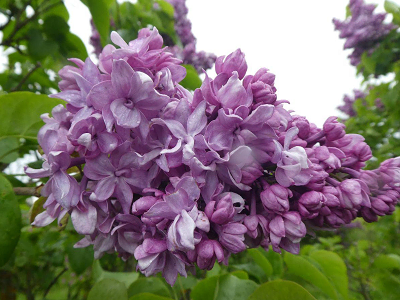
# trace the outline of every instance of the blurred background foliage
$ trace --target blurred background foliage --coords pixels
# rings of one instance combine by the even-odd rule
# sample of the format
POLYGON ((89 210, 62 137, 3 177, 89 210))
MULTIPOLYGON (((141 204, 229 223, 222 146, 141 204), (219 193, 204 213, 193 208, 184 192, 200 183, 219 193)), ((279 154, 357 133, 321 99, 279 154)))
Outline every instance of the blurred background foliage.
MULTIPOLYGON (((186 299, 230 299, 282 299, 343 299, 400 299, 400 210, 372 225, 359 221, 346 228, 324 233, 317 239, 310 237, 303 242, 301 254, 297 256, 287 253, 280 254, 262 249, 251 249, 230 258, 229 266, 217 265, 209 272, 194 268, 187 278, 179 277, 174 287, 169 287, 161 277, 145 277, 137 272, 134 259, 123 261, 116 255, 106 255, 94 262, 92 248, 76 249, 72 247, 80 238, 66 218, 59 224, 53 224, 44 228, 33 228, 30 224, 36 215, 42 211, 43 197, 34 202, 29 196, 14 195, 13 187, 30 187, 39 195, 38 184, 19 174, 4 173, 9 164, 28 153, 38 153, 36 134, 41 125, 39 115, 50 111, 58 102, 43 95, 57 91, 57 73, 70 57, 85 59, 88 54, 83 42, 69 30, 69 14, 62 0, 0 0, 0 13, 4 21, 0 26, 2 34, 0 45, 8 61, 0 74, 0 172, 0 256, 0 299, 109 299, 186 299)), ((364 135, 373 152, 375 160, 369 167, 390 157, 400 155, 400 34, 393 30, 380 44, 371 55, 364 54, 357 71, 363 78, 367 96, 354 102, 355 116, 345 119, 348 131, 364 135), (384 80, 377 84, 377 79, 383 76, 384 80), (383 105, 376 105, 379 98, 383 105)), ((183 46, 174 29, 174 10, 172 5, 162 0, 140 0, 133 4, 128 2, 118 3, 113 0, 81 0, 89 8, 102 47, 108 43, 111 30, 117 30, 126 41, 136 38, 139 28, 151 25, 157 27, 167 45, 183 46)), ((194 68, 188 65, 188 75, 183 84, 188 88, 195 89, 201 82, 194 68)), ((400 8, 387 1, 384 9, 393 16, 393 22, 400 26, 400 8)), ((32 166, 42 164, 38 156, 32 166)))

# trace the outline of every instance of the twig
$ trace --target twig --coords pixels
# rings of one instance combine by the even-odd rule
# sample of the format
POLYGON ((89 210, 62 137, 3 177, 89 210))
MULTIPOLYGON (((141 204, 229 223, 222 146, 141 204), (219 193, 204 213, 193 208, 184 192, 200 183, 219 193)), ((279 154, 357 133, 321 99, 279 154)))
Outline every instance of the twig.
POLYGON ((18 91, 22 86, 28 79, 37 69, 41 67, 41 63, 39 62, 37 62, 33 68, 26 74, 18 84, 18 85, 9 91, 13 92, 18 91))
POLYGON ((13 188, 13 190, 16 195, 22 195, 39 197, 41 196, 40 192, 40 188, 42 187, 17 187, 13 188))
POLYGON ((52 287, 57 281, 68 269, 66 266, 53 280, 47 288, 43 296, 43 298, 45 298, 49 292, 52 287))

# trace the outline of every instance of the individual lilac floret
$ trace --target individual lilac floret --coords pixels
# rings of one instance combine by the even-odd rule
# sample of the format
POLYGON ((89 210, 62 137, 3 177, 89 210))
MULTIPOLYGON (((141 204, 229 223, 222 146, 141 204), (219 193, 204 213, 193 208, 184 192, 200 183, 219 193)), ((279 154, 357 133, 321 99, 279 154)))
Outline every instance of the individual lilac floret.
POLYGON ((364 4, 363 0, 350 0, 349 7, 352 15, 344 21, 333 19, 335 30, 341 31, 339 37, 347 40, 344 45, 344 49, 353 49, 353 52, 349 56, 352 65, 357 66, 361 61, 361 56, 366 50, 368 54, 371 54, 379 43, 389 32, 398 27, 393 24, 384 24, 383 22, 387 14, 385 13, 374 14, 375 5, 371 4, 364 4))

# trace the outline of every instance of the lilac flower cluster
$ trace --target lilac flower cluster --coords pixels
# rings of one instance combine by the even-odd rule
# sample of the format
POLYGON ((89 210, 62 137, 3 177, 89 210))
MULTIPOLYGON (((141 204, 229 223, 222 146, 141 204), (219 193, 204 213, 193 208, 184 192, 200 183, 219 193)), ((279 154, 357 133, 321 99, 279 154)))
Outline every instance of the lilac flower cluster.
POLYGON ((368 95, 367 94, 359 90, 354 90, 354 97, 352 98, 351 96, 345 95, 343 99, 344 104, 343 104, 340 106, 338 106, 338 109, 344 113, 349 117, 353 117, 356 115, 356 111, 354 109, 354 102, 359 99, 366 99, 364 98, 368 95))
POLYGON ((361 170, 372 153, 361 135, 345 133, 345 126, 331 116, 320 129, 303 117, 294 115, 283 107, 285 101, 278 101, 274 84, 275 76, 263 67, 253 75, 246 75, 247 67, 244 54, 239 50, 216 60, 216 79, 206 77, 201 87, 192 94, 178 83, 185 77, 185 70, 171 53, 162 48, 163 41, 157 30, 141 29, 137 39, 127 43, 114 31, 110 37, 119 48, 108 44, 102 51, 98 68, 89 60, 70 59, 77 66, 66 66, 59 72, 61 92, 52 96, 67 101, 66 107, 59 105, 54 108, 51 117, 47 114, 41 116, 46 123, 39 132, 38 139, 44 153, 43 169, 26 168, 26 173, 33 178, 50 177, 40 192, 47 200, 44 205, 45 211, 35 217, 34 226, 45 226, 69 213, 75 230, 85 236, 75 247, 93 246, 96 259, 106 253, 117 252, 124 259, 133 255, 138 261, 137 268, 147 276, 160 272, 172 286, 178 274, 186 276, 186 268, 195 264, 202 269, 211 269, 216 261, 226 263, 230 255, 257 246, 298 253, 301 239, 312 230, 338 227, 360 216, 369 222, 392 212, 399 198, 400 158, 389 159, 373 172, 361 170))
POLYGON ((188 64, 193 65, 198 72, 201 73, 203 69, 206 70, 212 68, 215 62, 216 58, 215 54, 203 52, 205 51, 196 52, 196 39, 192 32, 192 26, 190 21, 187 16, 188 10, 185 4, 186 0, 166 0, 174 7, 175 29, 177 34, 182 42, 183 48, 176 45, 171 47, 170 51, 175 54, 175 56, 182 60, 184 64, 188 64))
POLYGON ((343 21, 335 19, 333 21, 336 30, 340 31, 339 37, 347 40, 344 45, 344 49, 353 49, 353 52, 349 56, 352 65, 357 66, 361 61, 361 57, 364 52, 371 54, 379 43, 389 32, 398 27, 393 24, 384 24, 383 22, 386 16, 386 13, 382 13, 374 14, 375 5, 371 4, 368 5, 364 4, 363 0, 350 0, 349 6, 352 16, 343 21))

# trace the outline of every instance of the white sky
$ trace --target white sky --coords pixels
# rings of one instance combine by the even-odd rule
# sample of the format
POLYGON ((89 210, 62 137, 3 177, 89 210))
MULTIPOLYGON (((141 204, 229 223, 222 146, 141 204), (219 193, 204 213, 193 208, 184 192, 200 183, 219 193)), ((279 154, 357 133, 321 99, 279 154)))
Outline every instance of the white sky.
MULTIPOLYGON (((344 41, 339 39, 332 23, 332 18, 344 19, 347 0, 284 0, 186 0, 194 34, 197 39, 197 49, 212 52, 218 55, 226 55, 240 47, 245 54, 250 74, 254 74, 260 67, 268 67, 276 76, 276 86, 278 90, 278 99, 292 102, 287 108, 295 110, 299 114, 305 116, 311 121, 321 126, 328 116, 339 114, 335 107, 340 105, 344 94, 360 87, 361 79, 355 76, 355 68, 350 65, 347 56, 350 51, 343 51, 344 41)), ((88 9, 78 0, 64 0, 70 14, 71 31, 79 36, 85 43, 90 54, 93 48, 88 44, 91 31, 89 22, 90 16, 88 9)), ((376 11, 383 12, 383 0, 364 0, 368 3, 378 4, 376 11)), ((400 4, 400 0, 395 1, 400 4)))

